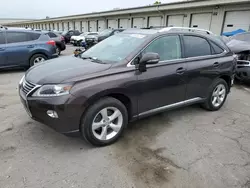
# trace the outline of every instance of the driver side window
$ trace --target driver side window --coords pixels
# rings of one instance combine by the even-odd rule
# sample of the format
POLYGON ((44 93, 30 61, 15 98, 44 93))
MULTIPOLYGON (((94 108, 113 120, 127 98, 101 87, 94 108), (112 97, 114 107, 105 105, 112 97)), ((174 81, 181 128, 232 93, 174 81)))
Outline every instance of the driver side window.
POLYGON ((152 42, 143 52, 143 54, 150 52, 158 53, 160 57, 160 61, 165 61, 169 60, 180 59, 181 57, 181 47, 180 40, 179 36, 173 35, 169 36, 165 36, 157 39, 152 42))

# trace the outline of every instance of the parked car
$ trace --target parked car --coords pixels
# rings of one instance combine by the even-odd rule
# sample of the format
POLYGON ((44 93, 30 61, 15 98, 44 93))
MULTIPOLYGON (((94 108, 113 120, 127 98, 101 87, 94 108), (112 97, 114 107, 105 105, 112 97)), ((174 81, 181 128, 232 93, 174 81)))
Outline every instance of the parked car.
POLYGON ((30 30, 20 29, 5 28, 0 30, 0 68, 6 68, 23 67, 27 68, 41 62, 54 57, 57 57, 56 50, 55 41, 51 40, 48 36, 40 32, 30 30))
POLYGON ((117 34, 124 31, 124 29, 107 29, 103 30, 103 31, 99 33, 98 38, 98 42, 99 42, 115 34, 117 34))
POLYGON ((227 40, 227 45, 237 56, 237 62, 236 79, 242 82, 250 83, 250 32, 245 32, 233 36, 229 38, 228 42, 227 40))
POLYGON ((43 33, 47 34, 50 38, 56 42, 56 50, 58 55, 60 55, 62 51, 64 51, 66 48, 65 41, 64 37, 59 34, 55 33, 57 32, 47 31, 43 31, 43 33))
POLYGON ((81 33, 77 30, 71 30, 67 31, 64 31, 62 34, 62 35, 64 38, 66 43, 69 43, 70 41, 71 36, 79 36, 81 33))
POLYGON ((87 46, 92 46, 101 41, 113 35, 121 32, 125 30, 123 29, 107 29, 105 30, 104 30, 97 35, 89 36, 86 37, 86 42, 87 46))
POLYGON ((67 135, 80 133, 85 140, 94 145, 102 146, 114 143, 122 134, 128 122, 164 111, 197 103, 201 104, 204 108, 210 111, 217 111, 222 107, 230 91, 231 86, 234 79, 235 65, 236 60, 229 48, 211 35, 185 31, 152 30, 132 29, 110 37, 87 50, 79 57, 70 56, 49 61, 28 71, 19 83, 19 92, 22 103, 30 116, 37 121, 47 124, 57 131, 67 135))
POLYGON ((97 36, 98 34, 98 32, 85 32, 78 36, 72 36, 70 42, 72 44, 75 46, 81 46, 82 42, 86 42, 85 41, 86 36, 97 36))

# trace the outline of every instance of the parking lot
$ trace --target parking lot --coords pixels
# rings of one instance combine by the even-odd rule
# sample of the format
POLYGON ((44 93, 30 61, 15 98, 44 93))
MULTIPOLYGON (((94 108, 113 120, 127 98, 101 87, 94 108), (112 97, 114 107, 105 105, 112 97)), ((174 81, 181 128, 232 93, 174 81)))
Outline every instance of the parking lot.
MULTIPOLYGON (((30 119, 24 109, 19 100, 17 85, 25 71, 9 71, 0 73, 0 166, 0 188, 11 188, 21 187, 30 188, 67 188, 71 187, 102 188, 120 187, 127 188, 187 187, 194 188, 226 188, 235 187, 250 188, 250 90, 248 86, 235 85, 230 94, 224 107, 219 112, 208 112, 202 109, 197 105, 161 114, 130 124, 122 139, 109 147, 95 148, 87 144, 79 138, 71 138, 57 133, 46 126, 30 119)), ((73 53, 74 47, 68 46, 62 56, 73 53)))

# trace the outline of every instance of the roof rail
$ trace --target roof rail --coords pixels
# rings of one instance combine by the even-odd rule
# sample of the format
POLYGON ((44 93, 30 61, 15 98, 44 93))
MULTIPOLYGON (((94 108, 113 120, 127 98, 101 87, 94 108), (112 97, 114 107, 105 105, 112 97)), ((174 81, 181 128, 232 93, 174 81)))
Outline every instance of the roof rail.
POLYGON ((210 35, 214 35, 211 31, 203 29, 196 28, 182 27, 166 27, 160 30, 159 31, 159 32, 172 31, 172 30, 179 31, 183 31, 198 32, 202 32, 210 35))

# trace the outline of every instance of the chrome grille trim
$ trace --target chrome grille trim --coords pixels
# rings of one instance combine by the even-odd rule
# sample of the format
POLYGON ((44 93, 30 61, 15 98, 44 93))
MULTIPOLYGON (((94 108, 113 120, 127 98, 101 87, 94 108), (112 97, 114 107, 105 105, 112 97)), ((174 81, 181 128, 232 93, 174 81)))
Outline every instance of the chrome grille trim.
POLYGON ((27 79, 24 79, 22 85, 22 90, 25 94, 27 96, 33 91, 41 86, 27 81, 25 80, 27 79))

